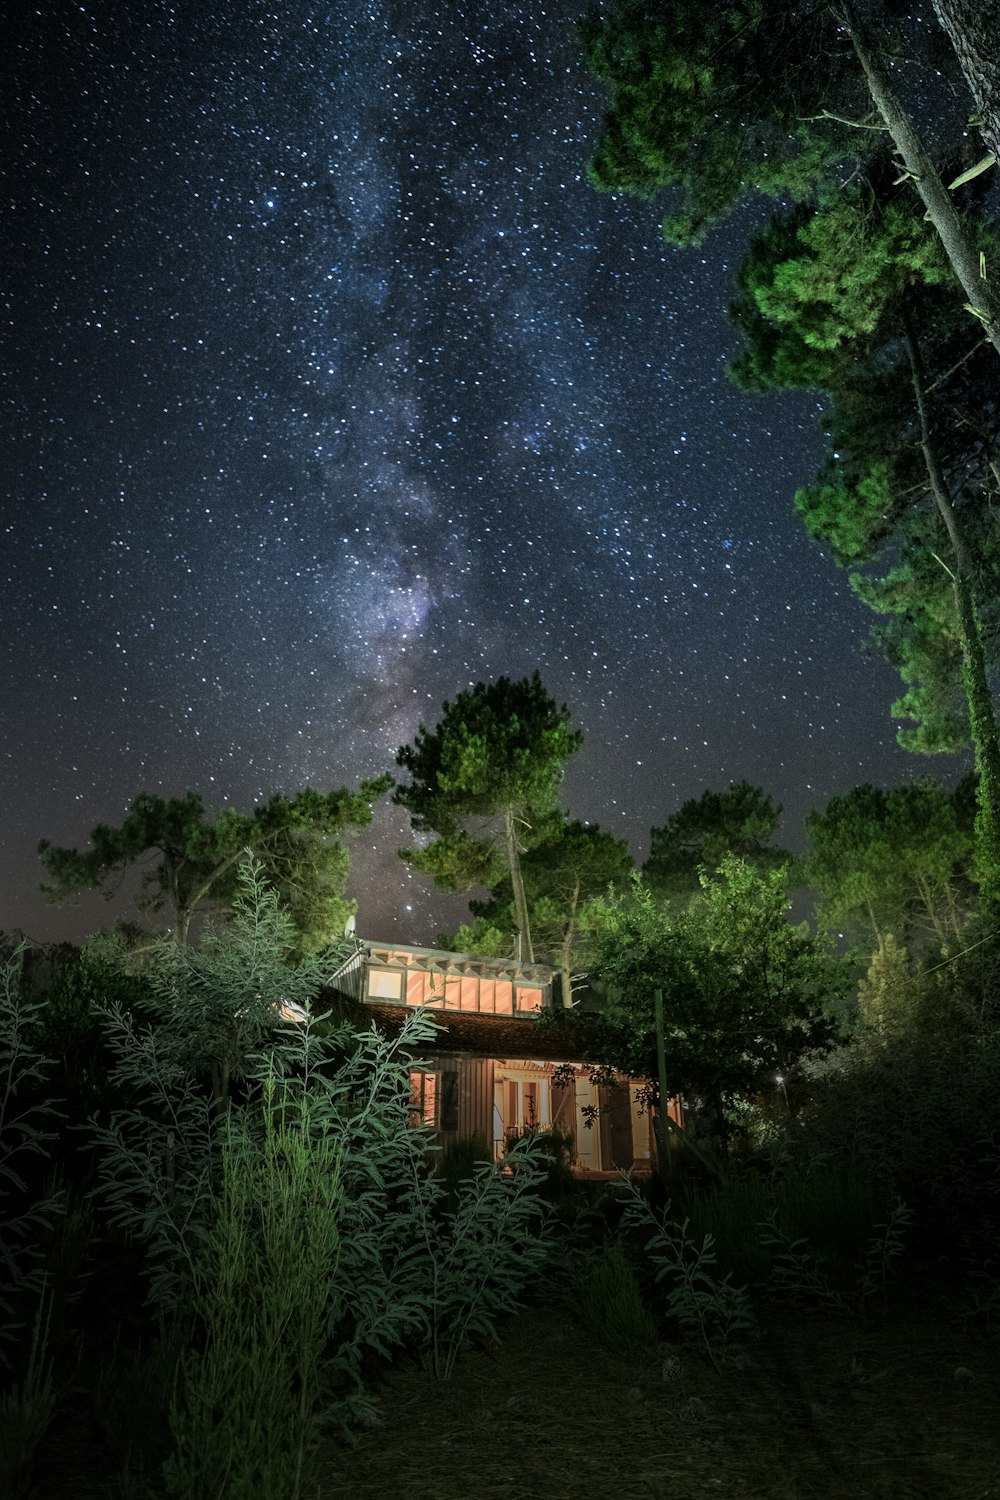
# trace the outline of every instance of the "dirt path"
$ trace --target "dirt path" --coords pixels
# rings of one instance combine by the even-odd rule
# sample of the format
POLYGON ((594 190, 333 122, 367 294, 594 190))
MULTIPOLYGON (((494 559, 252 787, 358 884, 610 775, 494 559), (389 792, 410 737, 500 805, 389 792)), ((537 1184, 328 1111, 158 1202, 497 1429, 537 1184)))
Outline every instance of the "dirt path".
POLYGON ((908 1301, 865 1321, 771 1309, 746 1370, 718 1375, 711 1367, 677 1349, 683 1372, 664 1379, 664 1350, 625 1359, 602 1351, 560 1313, 535 1309, 512 1321, 499 1348, 467 1356, 448 1385, 436 1386, 413 1364, 391 1371, 382 1392, 384 1424, 365 1435, 356 1450, 331 1452, 322 1500, 474 1500, 537 1496, 549 1500, 702 1500, 710 1495, 752 1500, 1000 1500, 1000 1340, 965 1332, 925 1288, 908 1301))

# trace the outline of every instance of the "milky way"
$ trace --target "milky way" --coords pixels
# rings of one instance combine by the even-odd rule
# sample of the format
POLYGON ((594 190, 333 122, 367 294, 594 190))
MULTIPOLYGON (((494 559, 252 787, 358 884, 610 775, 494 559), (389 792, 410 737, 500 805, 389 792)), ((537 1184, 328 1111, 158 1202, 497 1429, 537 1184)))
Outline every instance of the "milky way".
MULTIPOLYGON (((745 211, 699 250, 677 254, 660 243, 654 206, 594 193, 585 178, 603 101, 578 59, 571 5, 221 5, 139 4, 51 5, 10 24, 3 96, 12 104, 2 171, 5 204, 4 765, 0 926, 74 938, 108 917, 97 897, 55 912, 38 898, 37 839, 80 844, 97 821, 118 822, 135 793, 201 790, 210 804, 245 806, 277 789, 340 784, 392 767, 394 750, 451 695, 478 680, 539 670, 587 735, 566 782, 566 805, 644 848, 649 826, 704 789, 747 776, 786 805, 785 838, 797 842, 805 809, 864 779, 894 782, 928 768, 897 750, 889 708, 900 684, 862 645, 871 621, 831 564, 807 542, 790 504, 820 451, 814 400, 747 397, 728 386, 726 305, 753 216, 745 211)), ((383 808, 355 854, 361 931, 430 942, 451 909, 394 857, 407 832, 399 812, 383 808)))

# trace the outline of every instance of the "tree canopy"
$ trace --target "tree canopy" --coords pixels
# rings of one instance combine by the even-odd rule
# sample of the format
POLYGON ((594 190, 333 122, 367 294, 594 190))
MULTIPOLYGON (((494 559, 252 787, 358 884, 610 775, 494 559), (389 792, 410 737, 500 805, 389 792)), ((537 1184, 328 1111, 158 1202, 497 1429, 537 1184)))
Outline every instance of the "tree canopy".
POLYGON ((413 743, 399 749, 396 763, 409 774, 410 781, 398 784, 393 799, 409 811, 415 832, 437 836, 424 848, 400 852, 408 864, 429 873, 446 889, 467 889, 477 885, 493 886, 504 869, 511 880, 522 960, 533 961, 530 921, 521 868, 521 854, 544 834, 544 818, 555 809, 566 761, 582 744, 582 734, 571 726, 569 710, 550 697, 537 673, 516 682, 503 676, 491 684, 479 683, 443 705, 441 719, 433 731, 420 724, 413 743))
POLYGON ((736 1103, 774 1091, 776 1075, 786 1076, 808 1053, 828 1049, 840 1033, 835 1007, 844 987, 843 967, 805 927, 789 925, 786 871, 774 870, 760 874, 735 856, 726 856, 714 878, 706 872, 701 895, 678 916, 665 912, 641 882, 610 904, 596 947, 595 977, 606 987, 607 997, 598 1013, 581 1013, 577 1019, 594 1059, 638 1077, 656 1078, 654 990, 663 994, 668 1089, 695 1107, 700 1101, 724 1135, 726 1114, 736 1103))
MULTIPOLYGON (((857 164, 897 154, 904 175, 939 240, 970 311, 1000 353, 1000 270, 980 261, 974 231, 945 186, 937 160, 909 119, 883 51, 894 28, 906 37, 907 48, 919 46, 902 4, 885 4, 876 27, 855 0, 802 4, 779 0, 741 0, 715 8, 688 0, 629 0, 608 13, 590 11, 580 26, 587 66, 612 90, 612 100, 590 168, 591 180, 602 190, 671 196, 672 206, 662 223, 666 239, 678 245, 698 243, 713 223, 754 194, 765 193, 797 201, 809 201, 826 185, 843 183, 857 164)), ((949 63, 961 86, 962 76, 941 32, 935 32, 925 61, 938 71, 949 63)))
POLYGON ((651 828, 650 853, 642 872, 651 892, 660 897, 691 896, 699 891, 701 871, 716 871, 726 855, 735 855, 759 871, 790 863, 789 854, 771 843, 783 810, 763 790, 745 781, 731 784, 726 792, 705 791, 700 798, 688 800, 660 826, 651 828))
POLYGON ((967 908, 972 865, 974 792, 968 778, 952 793, 931 778, 922 779, 888 791, 867 783, 829 801, 825 809, 807 814, 806 827, 812 849, 805 866, 808 880, 820 898, 819 914, 828 926, 867 931, 880 948, 892 935, 905 942, 914 931, 942 944, 959 938, 967 908))
MULTIPOLYGON (((827 395, 828 452, 817 480, 797 492, 795 505, 809 532, 840 564, 855 565, 851 584, 862 599, 888 620, 876 636, 909 688, 893 711, 915 722, 899 734, 907 748, 932 752, 972 741, 980 777, 979 867, 984 891, 996 886, 1000 862, 1000 752, 990 684, 991 640, 999 609, 993 581, 1000 558, 1000 531, 992 501, 1000 489, 1000 405, 993 350, 970 335, 951 271, 936 240, 906 200, 870 177, 857 187, 772 224, 751 246, 732 313, 748 342, 732 373, 749 388, 816 386, 827 395)), ((1000 257, 1000 237, 982 228, 982 243, 1000 257)))
POLYGON ((142 869, 142 907, 149 912, 168 911, 174 936, 183 943, 188 940, 192 919, 197 912, 228 910, 238 890, 238 865, 249 850, 258 858, 295 926, 303 951, 321 947, 339 934, 354 908, 344 895, 350 860, 342 839, 371 822, 373 800, 389 789, 391 777, 363 782, 356 793, 344 788, 326 793, 307 787, 291 796, 277 794, 247 813, 229 807, 212 814, 197 791, 167 800, 146 792, 135 798, 121 826, 98 825, 91 831, 89 849, 58 847, 43 839, 38 850, 49 879, 41 885, 48 898, 59 903, 88 888, 113 896, 133 867, 142 869))
MULTIPOLYGON (((624 885, 632 871, 633 862, 627 841, 615 838, 595 825, 572 820, 558 810, 543 821, 543 834, 521 857, 521 871, 530 921, 534 957, 560 969, 563 1005, 572 1005, 574 970, 589 963, 590 940, 602 901, 611 887, 624 885)), ((469 901, 474 923, 461 927, 452 940, 457 950, 510 957, 516 921, 512 881, 507 873, 492 887, 488 899, 469 901)))
MULTIPOLYGON (((781 192, 794 201, 752 244, 731 314, 748 343, 732 369, 736 381, 752 389, 814 388, 828 400, 829 453, 817 481, 798 492, 796 506, 811 534, 843 564, 869 567, 851 579, 860 597, 887 618, 877 637, 908 685, 895 710, 916 723, 900 736, 913 749, 943 749, 971 739, 979 774, 978 868, 983 892, 1000 896, 1000 747, 990 685, 989 648, 1000 542, 993 501, 1000 488, 1000 418, 996 358, 1000 345, 1000 237, 984 206, 983 173, 969 169, 943 184, 964 162, 959 129, 932 159, 894 93, 894 81, 867 14, 852 2, 804 7, 767 0, 748 0, 701 16, 702 6, 627 4, 605 17, 589 17, 582 31, 589 64, 614 89, 613 102, 591 169, 598 186, 642 193, 670 191, 682 206, 664 228, 676 243, 693 243, 713 221, 755 191, 781 192)), ((936 31, 935 66, 956 68, 943 31, 936 31)), ((953 4, 949 37, 962 27, 962 4, 953 4)), ((893 17, 905 30, 903 7, 888 7, 893 17)))

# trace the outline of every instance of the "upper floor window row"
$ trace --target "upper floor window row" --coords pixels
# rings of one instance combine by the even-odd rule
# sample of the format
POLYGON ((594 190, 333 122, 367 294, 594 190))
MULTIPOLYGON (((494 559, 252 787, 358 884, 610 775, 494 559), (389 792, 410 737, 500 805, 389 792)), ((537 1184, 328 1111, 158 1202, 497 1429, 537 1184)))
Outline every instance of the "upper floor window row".
POLYGON ((406 970, 372 967, 368 971, 367 997, 402 1002, 412 1006, 431 1005, 450 1010, 510 1015, 519 1012, 538 1012, 543 1007, 543 989, 539 986, 518 981, 489 979, 474 975, 451 975, 410 968, 406 970))

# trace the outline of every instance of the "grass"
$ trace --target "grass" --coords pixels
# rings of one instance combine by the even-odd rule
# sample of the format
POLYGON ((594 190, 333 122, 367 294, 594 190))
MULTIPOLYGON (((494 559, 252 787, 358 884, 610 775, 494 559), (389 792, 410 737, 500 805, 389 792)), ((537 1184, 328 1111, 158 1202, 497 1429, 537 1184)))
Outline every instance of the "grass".
POLYGON ((768 1281, 777 1252, 761 1227, 774 1223, 787 1240, 804 1240, 828 1261, 835 1274, 847 1275, 860 1263, 879 1225, 885 1223, 889 1209, 888 1194, 866 1178, 840 1163, 815 1163, 807 1169, 774 1179, 757 1174, 731 1175, 718 1184, 685 1184, 675 1199, 675 1215, 688 1219, 695 1237, 711 1234, 720 1266, 748 1283, 760 1285, 768 1281))

